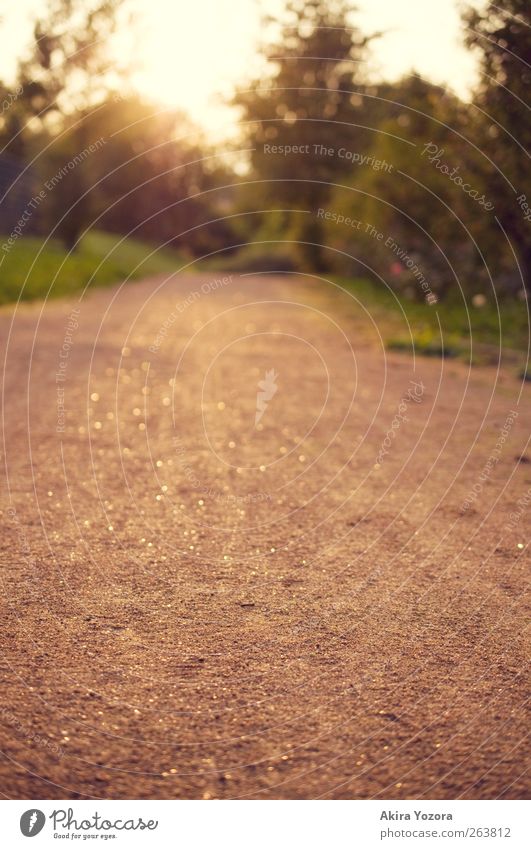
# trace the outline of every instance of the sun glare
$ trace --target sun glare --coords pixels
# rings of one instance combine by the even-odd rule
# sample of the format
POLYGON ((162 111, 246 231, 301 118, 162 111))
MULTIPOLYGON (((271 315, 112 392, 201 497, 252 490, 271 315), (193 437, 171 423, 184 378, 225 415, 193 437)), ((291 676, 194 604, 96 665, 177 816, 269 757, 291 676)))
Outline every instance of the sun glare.
POLYGON ((148 97, 165 105, 184 109, 196 122, 217 135, 224 130, 232 117, 226 105, 235 84, 250 72, 249 61, 253 54, 253 44, 259 36, 259 18, 254 0, 236 0, 229 6, 214 0, 201 0, 197 3, 171 0, 156 0, 152 3, 136 0, 141 36, 139 67, 132 77, 133 85, 148 97))

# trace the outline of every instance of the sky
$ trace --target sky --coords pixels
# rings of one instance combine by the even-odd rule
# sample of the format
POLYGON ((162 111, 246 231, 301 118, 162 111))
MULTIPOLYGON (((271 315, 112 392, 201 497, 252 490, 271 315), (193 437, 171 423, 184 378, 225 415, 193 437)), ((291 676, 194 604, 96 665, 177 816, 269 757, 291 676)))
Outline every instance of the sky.
MULTIPOLYGON (((229 96, 235 84, 249 77, 257 63, 257 48, 261 37, 260 10, 275 11, 283 6, 282 0, 129 0, 136 31, 134 43, 124 37, 122 49, 133 51, 137 68, 132 79, 135 88, 148 97, 165 105, 182 107, 208 132, 218 137, 223 134, 232 120, 232 114, 222 103, 222 98, 229 96)), ((450 86, 465 98, 475 80, 475 61, 463 45, 458 0, 357 0, 358 13, 353 19, 364 32, 385 32, 373 46, 370 69, 372 73, 393 79, 412 69, 436 82, 450 86)), ((9 79, 17 57, 31 35, 31 19, 45 4, 45 0, 0 0, 0 77, 9 79)), ((482 5, 482 0, 473 0, 475 6, 482 5)))

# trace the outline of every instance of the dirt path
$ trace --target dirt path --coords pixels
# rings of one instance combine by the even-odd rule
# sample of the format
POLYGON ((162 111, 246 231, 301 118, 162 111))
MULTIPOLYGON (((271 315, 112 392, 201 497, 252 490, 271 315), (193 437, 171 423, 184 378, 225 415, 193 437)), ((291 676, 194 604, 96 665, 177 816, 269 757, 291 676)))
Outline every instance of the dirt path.
POLYGON ((531 488, 531 464, 522 460, 529 434, 530 392, 510 373, 430 360, 385 355, 372 318, 346 296, 294 278, 245 277, 214 284, 215 274, 151 280, 94 294, 80 302, 28 306, 0 317, 7 353, 4 378, 4 455, 8 476, 2 481, 2 682, 0 788, 7 798, 236 798, 510 798, 525 794, 525 612, 523 597, 527 514, 515 504, 531 488), (506 437, 491 469, 479 480, 505 425, 506 437), (464 514, 459 507, 476 484, 477 497, 464 514))

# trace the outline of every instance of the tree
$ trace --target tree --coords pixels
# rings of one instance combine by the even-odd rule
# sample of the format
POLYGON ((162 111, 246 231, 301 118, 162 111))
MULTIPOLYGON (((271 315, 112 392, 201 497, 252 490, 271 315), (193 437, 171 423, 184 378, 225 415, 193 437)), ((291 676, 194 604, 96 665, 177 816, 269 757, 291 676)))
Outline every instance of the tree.
POLYGON ((497 0, 480 10, 472 8, 466 11, 464 18, 467 29, 466 42, 480 53, 481 79, 475 95, 475 103, 484 111, 486 124, 482 147, 500 171, 490 169, 489 178, 491 189, 495 196, 496 213, 516 249, 527 288, 531 289, 531 246, 530 229, 531 188, 529 162, 531 147, 531 112, 527 102, 531 84, 531 6, 527 0, 497 0))
POLYGON ((109 40, 116 28, 119 10, 124 4, 124 0, 48 0, 45 13, 35 21, 32 44, 28 54, 19 61, 17 80, 22 89, 20 101, 29 116, 37 116, 42 119, 52 112, 67 114, 73 111, 83 111, 104 98, 109 88, 109 74, 115 79, 118 75, 118 59, 109 52, 109 40))
POLYGON ((368 40, 349 26, 349 5, 341 0, 330 0, 326 3, 315 0, 292 0, 288 5, 278 42, 262 48, 269 72, 264 79, 254 80, 248 88, 237 93, 235 103, 242 108, 245 131, 253 151, 251 156, 252 176, 263 183, 254 192, 254 198, 281 208, 306 211, 302 213, 285 213, 282 224, 284 232, 301 241, 303 263, 315 271, 327 267, 322 248, 322 223, 316 212, 327 203, 333 181, 348 168, 348 162, 339 152, 354 150, 362 135, 356 126, 356 94, 352 85, 361 78, 360 63, 368 40))
POLYGON ((148 104, 135 97, 117 100, 111 99, 88 115, 83 129, 92 139, 105 138, 107 143, 94 159, 93 186, 97 183, 92 204, 96 214, 102 216, 98 225, 115 232, 126 233, 134 231, 151 241, 183 247, 196 254, 222 246, 230 231, 223 221, 206 222, 221 216, 217 206, 215 187, 230 181, 216 157, 206 151, 199 132, 183 114, 172 110, 156 111, 148 104))
POLYGON ((47 198, 48 228, 56 228, 70 250, 74 248, 84 228, 96 221, 99 228, 123 234, 134 233, 157 244, 169 243, 197 254, 222 246, 231 234, 217 207, 217 193, 212 189, 229 181, 217 158, 205 153, 199 133, 185 116, 172 110, 160 111, 136 97, 120 98, 111 97, 85 114, 72 115, 65 120, 64 132, 54 140, 41 169, 43 184, 50 187, 47 198))
POLYGON ((16 97, 1 119, 0 136, 2 150, 27 161, 35 158, 36 168, 45 182, 67 166, 69 172, 61 182, 61 189, 48 193, 48 219, 50 223, 54 212, 59 214, 57 232, 69 249, 74 249, 79 234, 87 219, 88 209, 76 203, 90 186, 90 167, 85 162, 87 148, 93 141, 86 129, 84 119, 88 112, 105 98, 112 80, 117 78, 117 64, 109 49, 109 40, 116 26, 118 11, 125 0, 50 0, 42 16, 35 21, 33 39, 27 54, 19 61, 16 80, 16 97))
MULTIPOLYGON (((394 255, 385 244, 387 237, 394 239, 409 256, 416 256, 436 295, 441 298, 458 291, 455 274, 459 275, 459 285, 477 290, 481 258, 472 240, 481 237, 486 226, 492 242, 492 222, 487 212, 456 183, 458 179, 473 186, 481 197, 484 190, 481 169, 481 156, 467 138, 475 135, 470 109, 452 93, 416 75, 409 75, 394 83, 386 82, 367 87, 361 111, 363 123, 373 128, 370 152, 372 158, 356 166, 344 180, 345 188, 335 188, 332 207, 344 217, 362 221, 358 229, 339 227, 332 222, 327 223, 327 237, 332 245, 362 260, 386 278, 390 275, 395 288, 405 288, 420 299, 426 295, 411 277, 403 263, 401 271, 394 255), (369 226, 374 225, 385 238, 375 239, 369 226), (430 162, 429 153, 440 151, 430 162)), ((359 274, 360 264, 343 258, 341 270, 359 274)))

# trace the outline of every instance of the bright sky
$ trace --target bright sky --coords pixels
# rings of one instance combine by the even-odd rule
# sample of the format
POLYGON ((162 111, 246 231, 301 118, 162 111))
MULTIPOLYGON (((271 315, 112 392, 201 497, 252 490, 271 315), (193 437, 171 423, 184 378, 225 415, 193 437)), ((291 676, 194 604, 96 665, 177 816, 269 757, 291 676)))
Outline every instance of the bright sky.
MULTIPOLYGON (((235 83, 247 77, 256 65, 256 47, 260 39, 260 9, 275 11, 283 6, 282 0, 128 0, 133 8, 137 31, 133 57, 140 66, 134 77, 135 87, 148 96, 167 105, 181 106, 210 133, 219 136, 231 121, 231 113, 220 105, 220 95, 229 94, 235 83)), ((449 85, 465 96, 474 80, 475 63, 461 43, 462 34, 457 0, 355 0, 359 11, 354 20, 365 32, 386 31, 373 48, 371 71, 393 79, 412 68, 435 81, 449 85)), ((16 57, 31 34, 31 18, 45 5, 45 0, 0 0, 0 76, 10 76, 16 57)), ((482 5, 482 0, 474 0, 474 5, 482 5)), ((132 50, 130 42, 125 49, 132 50)))

